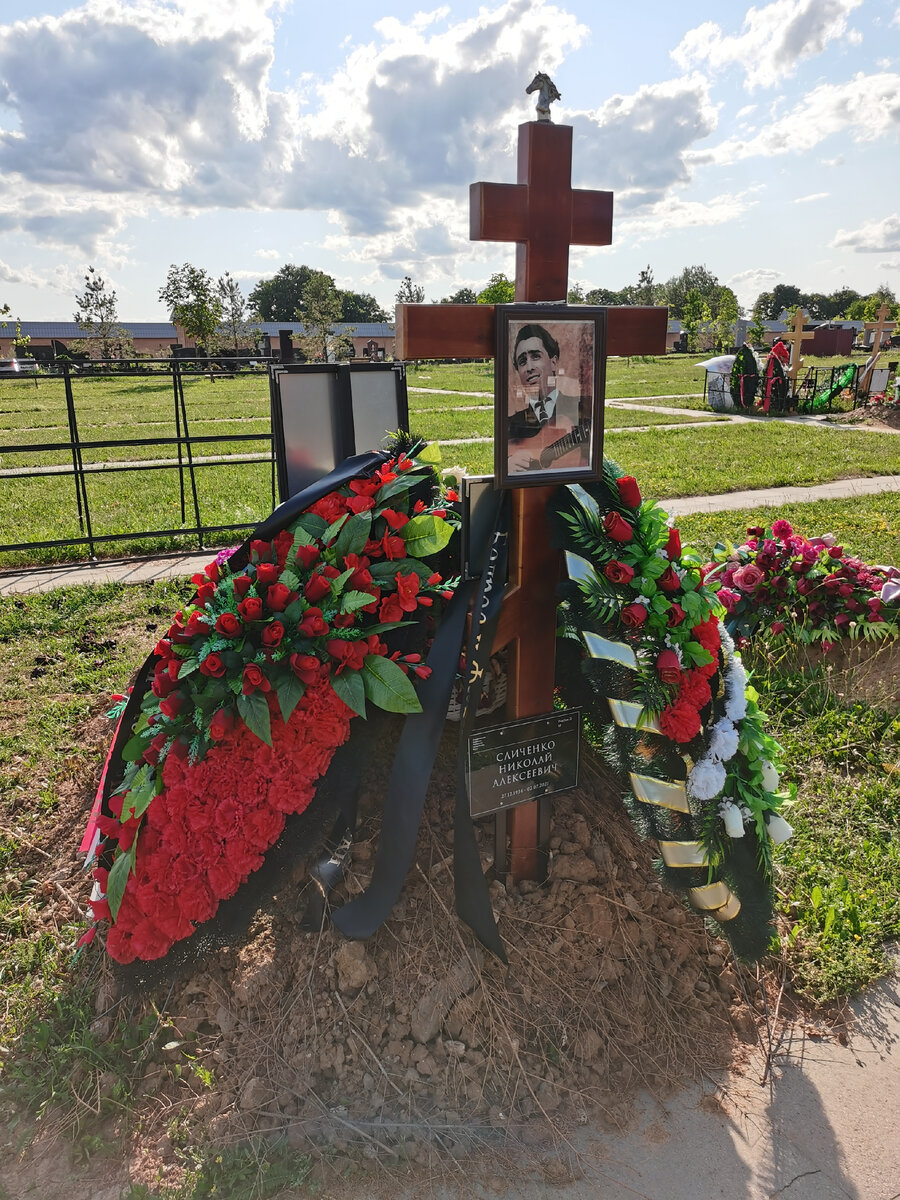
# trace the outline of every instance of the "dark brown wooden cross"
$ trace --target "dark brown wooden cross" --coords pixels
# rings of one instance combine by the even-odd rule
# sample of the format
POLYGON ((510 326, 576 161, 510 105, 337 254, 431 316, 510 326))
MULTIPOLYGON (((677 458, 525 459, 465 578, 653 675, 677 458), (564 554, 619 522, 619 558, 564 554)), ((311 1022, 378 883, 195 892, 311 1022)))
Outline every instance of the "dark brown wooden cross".
MULTIPOLYGON (((606 245, 611 243, 613 193, 571 188, 573 128, 542 121, 519 125, 517 184, 475 183, 470 187, 470 237, 474 240, 512 241, 517 243, 515 296, 517 301, 560 301, 567 297, 569 248, 571 244, 606 245)), ((494 650, 509 646, 509 686, 507 713, 510 720, 544 714, 553 709, 556 614, 559 556, 551 544, 544 511, 553 487, 514 489, 509 586, 505 595, 494 650)), ((494 308, 488 305, 397 305, 395 352, 399 359, 492 357, 494 353, 494 308)), ((667 309, 630 307, 607 309, 607 355, 664 354, 666 349, 667 309)), ((544 870, 542 807, 536 801, 511 809, 511 870, 515 878, 538 878, 544 870)))

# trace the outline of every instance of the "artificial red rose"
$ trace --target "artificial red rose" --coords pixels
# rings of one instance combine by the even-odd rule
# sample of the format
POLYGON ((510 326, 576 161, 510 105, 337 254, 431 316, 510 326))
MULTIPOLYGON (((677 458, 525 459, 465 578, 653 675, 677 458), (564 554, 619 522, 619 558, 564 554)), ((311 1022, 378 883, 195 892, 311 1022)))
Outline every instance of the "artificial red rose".
POLYGON ((215 628, 218 633, 225 637, 230 638, 236 637, 241 633, 243 628, 242 623, 234 613, 230 612, 225 612, 218 617, 215 623, 215 628))
POLYGON ((828 555, 833 559, 839 559, 843 557, 843 553, 844 551, 842 546, 833 546, 828 549, 828 555))
POLYGON ((191 638, 201 635, 206 636, 209 632, 209 620, 201 611, 196 610, 190 614, 185 626, 185 635, 191 638))
POLYGON ((658 586, 665 592, 673 593, 679 590, 681 586, 681 582, 673 567, 669 565, 657 581, 658 586))
POLYGON ((235 722, 235 718, 233 710, 228 708, 221 708, 214 713, 209 726, 209 736, 212 741, 220 741, 233 729, 235 722))
POLYGON ((763 537, 765 534, 764 528, 759 526, 754 526, 750 527, 747 527, 747 534, 757 538, 763 537))
POLYGON ((678 527, 671 527, 669 532, 665 550, 668 558, 672 561, 680 557, 682 550, 680 535, 678 527))
POLYGON ((244 695, 249 695, 259 690, 267 694, 271 689, 271 684, 266 678, 258 665, 254 663, 249 663, 244 666, 242 681, 242 691, 244 695))
POLYGON ((395 577, 397 586, 397 601, 404 612, 412 612, 416 609, 420 582, 417 574, 413 573, 404 576, 398 573, 395 577))
POLYGON ((785 629, 785 623, 780 621, 774 621, 771 626, 771 630, 772 634, 777 635, 782 633, 785 629))
POLYGON ((248 596, 238 604, 238 611, 242 619, 246 622, 251 622, 261 620, 263 616, 263 602, 259 597, 253 596, 248 596))
POLYGON ((633 531, 631 525, 618 513, 611 511, 604 516, 603 525, 606 532, 613 540, 622 543, 627 543, 633 539, 633 531))
POLYGON ((307 583, 304 589, 304 596, 310 603, 314 603, 324 598, 330 594, 330 581, 323 575, 316 572, 307 583))
POLYGON ((153 652, 157 657, 165 661, 171 659, 174 655, 172 648, 172 643, 167 639, 161 639, 156 645, 153 652))
POLYGON ((298 632, 305 637, 313 637, 322 636, 328 632, 328 626, 323 617, 322 610, 317 607, 311 606, 304 613, 298 627, 298 632))
POLYGON ((308 569, 313 566, 320 556, 320 550, 317 544, 306 544, 300 546, 297 551, 296 558, 303 568, 308 569))
POLYGON ((370 496, 364 496, 357 495, 350 497, 347 501, 347 507, 350 512, 357 514, 373 509, 375 504, 374 499, 370 496))
POLYGON ((219 678, 224 675, 226 668, 219 654, 213 652, 207 656, 200 665, 199 669, 201 673, 207 676, 215 678, 219 678))
POLYGON ((666 707, 660 715, 659 722, 662 732, 673 741, 682 745, 689 743, 701 730, 701 721, 698 711, 679 699, 673 704, 666 707))
POLYGON ((748 563, 735 571, 733 578, 733 582, 741 591, 749 594, 755 591, 764 578, 763 572, 754 564, 748 563))
POLYGON ((637 508, 640 506, 642 499, 638 485, 634 477, 628 476, 617 478, 617 485, 620 497, 623 503, 632 508, 637 508))
POLYGON ((356 623, 356 614, 353 612, 336 614, 333 620, 333 627, 339 629, 350 628, 356 623))
POLYGON ((403 610, 396 595, 391 594, 385 597, 381 602, 379 613, 379 620, 383 623, 402 621, 405 615, 403 610))
POLYGON ((331 656, 337 660, 339 664, 334 674, 341 674, 345 667, 357 671, 361 669, 364 661, 369 652, 366 642, 349 642, 338 639, 330 639, 326 644, 326 649, 331 656))
POLYGON ((285 609, 295 596, 287 586, 281 583, 277 583, 268 587, 266 598, 266 602, 271 610, 275 612, 281 612, 285 609))
POLYGON ((717 597, 729 614, 733 614, 738 604, 742 602, 742 598, 739 593, 735 592, 728 588, 724 587, 717 592, 717 597))
POLYGON ((604 566, 604 575, 612 582, 618 584, 628 584, 634 577, 635 572, 631 566, 616 559, 612 559, 604 566))
POLYGON ((245 597, 254 583, 250 576, 246 575, 240 575, 233 578, 233 590, 235 595, 239 600, 245 597))
POLYGON ((279 564, 283 567, 286 562, 287 555, 290 551, 293 544, 293 533, 287 529, 283 529, 273 538, 272 547, 279 564))
MULTIPOLYGON (((165 697, 177 688, 177 682, 166 668, 167 664, 161 664, 157 667, 151 687, 152 693, 159 698, 165 697)), ((174 659, 169 661, 174 663, 176 667, 176 673, 180 666, 180 660, 174 659)))
POLYGON ((177 691, 169 694, 160 701, 160 710, 164 715, 170 719, 175 719, 182 708, 185 700, 185 697, 183 693, 177 691))
POLYGON ((275 563, 262 562, 257 565, 256 576, 257 585, 261 587, 266 587, 277 582, 281 573, 279 565, 275 563))
POLYGON ((681 605, 676 602, 672 602, 666 614, 666 624, 668 628, 673 628, 680 624, 684 619, 686 614, 681 605))
POLYGON ((668 684, 677 684, 682 676, 682 669, 676 653, 673 649, 666 649, 661 652, 657 659, 656 666, 659 677, 662 682, 668 684))
POLYGON ((214 560, 214 561, 206 565, 204 569, 204 572, 212 582, 216 582, 220 579, 220 570, 218 562, 214 560))
POLYGON ((451 503, 459 502, 460 497, 456 489, 448 488, 445 495, 446 500, 451 503))
POLYGON ((336 492, 331 492, 309 507, 308 511, 323 518, 329 526, 346 513, 346 500, 336 492))
POLYGON ((644 605, 636 603, 632 603, 625 606, 620 613, 620 617, 623 624, 629 628, 639 628, 643 625, 647 618, 647 609, 644 605))
POLYGON ((251 560, 260 561, 268 561, 270 558, 271 544, 263 540, 253 539, 250 544, 251 560))
POLYGON ((314 656, 295 653, 290 656, 289 662, 294 675, 304 683, 308 685, 315 683, 318 677, 320 666, 320 660, 314 656))
POLYGON ((385 557, 390 560, 398 560, 406 557, 406 545, 402 537, 385 533, 380 543, 382 551, 385 557))
POLYGON ((199 606, 204 606, 214 598, 216 593, 216 589, 214 585, 210 583, 204 583, 197 588, 195 603, 199 606))
POLYGON ((263 627, 261 638, 262 645, 268 648, 274 648, 280 645, 284 635, 285 629, 284 625, 279 621, 275 620, 263 627))
POLYGON ((350 491, 359 496, 374 496, 380 488, 381 485, 377 479, 364 479, 354 480, 350 482, 349 487, 350 491))
POLYGON ((389 508, 385 508, 381 513, 389 527, 393 530, 399 530, 408 523, 409 519, 406 515, 389 508))

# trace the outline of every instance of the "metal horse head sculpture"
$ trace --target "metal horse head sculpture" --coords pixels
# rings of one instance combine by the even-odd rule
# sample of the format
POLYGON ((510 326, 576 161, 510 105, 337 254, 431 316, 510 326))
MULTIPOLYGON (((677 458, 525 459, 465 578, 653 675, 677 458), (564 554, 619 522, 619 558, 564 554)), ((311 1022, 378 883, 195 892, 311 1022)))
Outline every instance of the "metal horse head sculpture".
POLYGON ((525 90, 527 95, 537 91, 539 92, 537 103, 537 115, 538 121, 551 122, 550 103, 561 99, 561 95, 553 82, 548 75, 539 71, 525 90))

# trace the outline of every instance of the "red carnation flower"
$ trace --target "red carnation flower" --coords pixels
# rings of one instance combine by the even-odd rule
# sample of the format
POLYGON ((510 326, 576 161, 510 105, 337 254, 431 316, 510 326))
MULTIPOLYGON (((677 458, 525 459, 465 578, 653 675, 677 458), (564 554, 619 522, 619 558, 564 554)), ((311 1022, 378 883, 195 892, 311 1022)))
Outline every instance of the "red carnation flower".
POLYGON ((631 525, 618 513, 611 511, 606 514, 603 521, 604 528, 608 535, 614 540, 621 543, 625 543, 633 540, 633 531, 631 525))
POLYGON ((617 478, 617 484, 620 497, 623 503, 632 508, 637 508, 640 506, 642 499, 639 487, 634 477, 628 476, 617 478))
POLYGON ((701 730, 701 721, 698 711, 680 699, 673 704, 666 707, 660 715, 659 722, 662 732, 673 741, 682 745, 690 742, 701 730))

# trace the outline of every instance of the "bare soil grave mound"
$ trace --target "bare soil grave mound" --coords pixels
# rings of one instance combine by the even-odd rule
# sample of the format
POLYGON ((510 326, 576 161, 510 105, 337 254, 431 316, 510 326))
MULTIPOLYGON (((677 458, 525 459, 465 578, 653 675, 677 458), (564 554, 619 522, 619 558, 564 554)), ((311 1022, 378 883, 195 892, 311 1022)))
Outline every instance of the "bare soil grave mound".
MULTIPOLYGON (((661 1095, 702 1074, 728 1066, 756 1036, 755 1022, 725 945, 655 879, 650 846, 641 843, 628 820, 614 779, 589 756, 581 789, 554 801, 551 869, 546 884, 496 879, 489 887, 509 959, 508 968, 487 954, 453 912, 452 841, 456 731, 449 727, 430 790, 413 869, 390 920, 366 943, 346 941, 328 926, 313 934, 301 929, 311 886, 304 866, 255 918, 246 936, 138 997, 124 993, 108 960, 98 970, 95 1032, 109 1031, 122 1012, 134 1023, 156 1012, 159 1019, 135 1069, 134 1094, 120 1114, 107 1116, 100 1133, 122 1151, 120 1160, 91 1163, 84 1195, 97 1193, 98 1180, 176 1184, 184 1169, 178 1147, 191 1139, 226 1147, 256 1136, 285 1139, 290 1148, 318 1156, 334 1174, 349 1159, 406 1164, 535 1146, 587 1119, 624 1127, 640 1088, 661 1095)), ((30 864, 54 891, 45 911, 47 923, 71 918, 70 904, 85 901, 85 879, 76 853, 92 789, 85 780, 71 788, 57 823, 30 864)), ((379 834, 378 810, 389 763, 377 765, 363 798, 363 817, 340 900, 366 887, 379 834)), ((48 1155, 60 1163, 61 1120, 46 1120, 28 1149, 0 1174, 12 1200, 21 1195, 14 1182, 50 1170, 41 1190, 48 1200, 55 1195, 48 1155)), ((88 1082, 99 1097, 117 1082, 97 1072, 88 1082)), ((485 865, 492 859, 491 825, 478 833, 485 865)), ((85 736, 98 741, 98 762, 109 727, 93 723, 85 736)), ((79 1200, 72 1172, 59 1194, 79 1200)))

